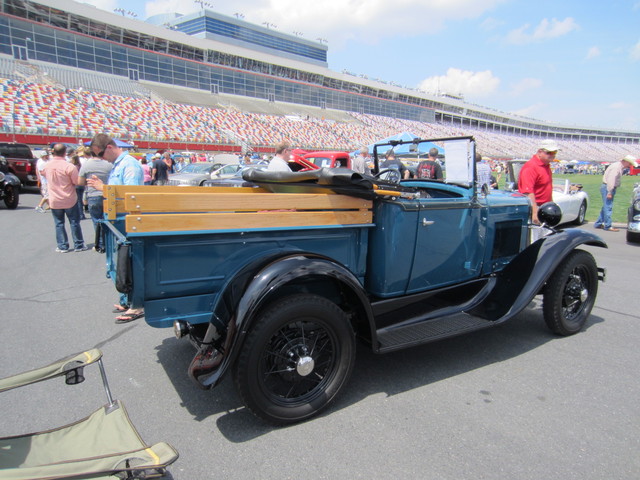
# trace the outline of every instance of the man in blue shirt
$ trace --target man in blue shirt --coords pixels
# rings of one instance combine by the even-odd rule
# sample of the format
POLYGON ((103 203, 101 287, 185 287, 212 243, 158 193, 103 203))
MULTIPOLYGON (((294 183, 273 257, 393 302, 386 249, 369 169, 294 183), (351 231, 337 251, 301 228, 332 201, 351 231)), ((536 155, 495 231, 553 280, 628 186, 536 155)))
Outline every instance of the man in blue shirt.
MULTIPOLYGON (((116 142, 109 136, 105 134, 96 134, 92 140, 90 146, 90 150, 94 156, 108 161, 114 165, 108 178, 107 185, 144 185, 144 173, 141 164, 124 150, 117 146, 116 142)), ((144 316, 144 312, 143 308, 129 308, 128 297, 126 294, 121 294, 119 304, 115 306, 114 314, 118 312, 121 314, 116 318, 116 323, 127 323, 131 321, 144 316)), ((95 175, 90 176, 92 177, 86 179, 87 185, 101 191, 104 189, 104 182, 95 175)))

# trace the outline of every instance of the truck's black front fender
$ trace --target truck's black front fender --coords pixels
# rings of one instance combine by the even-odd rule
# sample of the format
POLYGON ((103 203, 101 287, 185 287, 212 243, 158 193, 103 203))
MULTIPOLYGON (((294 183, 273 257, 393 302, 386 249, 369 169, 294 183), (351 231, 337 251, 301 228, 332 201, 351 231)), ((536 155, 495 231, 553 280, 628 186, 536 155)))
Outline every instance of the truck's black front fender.
POLYGON ((330 282, 339 287, 338 290, 351 296, 369 324, 369 328, 373 329, 373 317, 366 293, 357 279, 347 268, 325 257, 306 253, 297 253, 275 259, 254 273, 247 285, 246 280, 246 271, 237 277, 237 282, 231 281, 222 297, 223 301, 219 305, 217 319, 226 323, 227 338, 225 342, 224 357, 215 362, 216 366, 209 374, 200 371, 197 380, 200 385, 207 388, 215 386, 235 360, 243 344, 247 333, 258 316, 259 311, 269 302, 275 298, 287 287, 294 284, 299 285, 307 280, 319 279, 330 282), (235 305, 235 311, 227 322, 219 317, 235 305))
POLYGON ((496 320, 505 321, 521 312, 539 292, 561 262, 572 250, 581 245, 589 245, 607 248, 606 243, 598 236, 593 233, 579 229, 571 228, 542 238, 532 244, 524 250, 497 275, 497 281, 496 285, 487 297, 480 305, 468 313, 490 320, 496 320))

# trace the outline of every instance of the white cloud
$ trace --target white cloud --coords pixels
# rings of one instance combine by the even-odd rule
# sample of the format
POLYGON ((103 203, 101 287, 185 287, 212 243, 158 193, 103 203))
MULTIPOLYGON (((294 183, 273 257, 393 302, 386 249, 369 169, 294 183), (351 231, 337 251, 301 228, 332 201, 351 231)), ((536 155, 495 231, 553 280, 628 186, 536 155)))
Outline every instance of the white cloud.
POLYGON ((509 95, 516 97, 521 95, 524 93, 534 89, 540 88, 543 84, 542 80, 535 78, 524 78, 517 83, 512 85, 510 91, 509 95))
MULTIPOLYGON (((361 41, 376 43, 378 39, 393 36, 415 36, 427 33, 435 34, 442 29, 447 21, 476 17, 507 0, 396 0, 392 2, 385 0, 316 0, 312 1, 288 0, 238 0, 224 3, 213 1, 213 10, 232 16, 235 12, 243 14, 245 20, 258 25, 267 22, 277 25, 276 30, 284 33, 303 32, 303 38, 313 40, 320 36, 329 40, 330 47, 334 49, 348 38, 357 38, 361 41)), ((198 4, 173 0, 153 0, 146 3, 146 15, 177 12, 182 13, 189 13, 197 10, 198 4)))
POLYGON ((635 62, 636 61, 640 60, 640 41, 639 41, 631 48, 630 55, 631 60, 635 62))
POLYGON ((508 33, 507 38, 508 43, 520 45, 538 42, 563 36, 575 30, 579 29, 578 25, 572 17, 568 17, 561 21, 554 18, 550 20, 544 18, 535 28, 531 29, 531 24, 526 24, 508 33))
POLYGON ((601 55, 601 51, 600 50, 597 46, 592 46, 594 47, 589 48, 586 58, 588 60, 595 58, 601 55))
POLYGON ((487 32, 492 31, 498 28, 504 24, 504 22, 494 18, 490 17, 489 17, 480 23, 480 29, 487 32))
POLYGON ((608 105, 608 108, 615 110, 627 109, 632 107, 632 104, 629 103, 624 101, 617 101, 619 102, 614 102, 608 105))
POLYGON ((465 71, 453 67, 448 69, 446 75, 430 77, 419 83, 418 88, 424 91, 432 93, 438 93, 461 94, 471 97, 485 97, 496 91, 500 83, 500 79, 494 76, 490 70, 479 72, 465 71))

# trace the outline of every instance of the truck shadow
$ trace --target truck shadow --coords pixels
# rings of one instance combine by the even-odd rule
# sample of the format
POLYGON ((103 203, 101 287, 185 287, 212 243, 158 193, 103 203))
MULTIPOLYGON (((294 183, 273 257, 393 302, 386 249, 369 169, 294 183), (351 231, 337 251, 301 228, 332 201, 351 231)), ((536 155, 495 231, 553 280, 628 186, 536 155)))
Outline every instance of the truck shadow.
MULTIPOLYGON (((351 378, 338 398, 320 417, 355 404, 370 396, 382 393, 391 396, 399 394, 519 356, 551 341, 565 340, 553 334, 545 327, 540 310, 529 307, 515 319, 503 325, 432 343, 382 355, 376 355, 365 345, 358 344, 356 362, 351 378)), ((225 380, 212 391, 202 391, 185 374, 194 353, 193 347, 185 341, 179 342, 174 339, 166 339, 157 348, 158 360, 162 364, 181 399, 181 405, 198 421, 202 421, 212 415, 219 415, 216 423, 221 433, 230 441, 236 443, 246 442, 268 433, 277 428, 266 424, 252 415, 235 392, 231 372, 227 372, 225 380)), ((587 329, 605 320, 592 313, 585 327, 587 329)))

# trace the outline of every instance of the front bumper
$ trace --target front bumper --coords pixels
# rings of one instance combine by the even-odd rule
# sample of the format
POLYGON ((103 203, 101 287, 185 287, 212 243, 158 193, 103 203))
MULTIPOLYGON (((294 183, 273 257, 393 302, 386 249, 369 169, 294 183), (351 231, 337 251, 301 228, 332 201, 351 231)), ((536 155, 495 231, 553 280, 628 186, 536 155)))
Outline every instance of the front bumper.
POLYGON ((640 233, 640 222, 629 222, 627 228, 629 232, 640 233))

